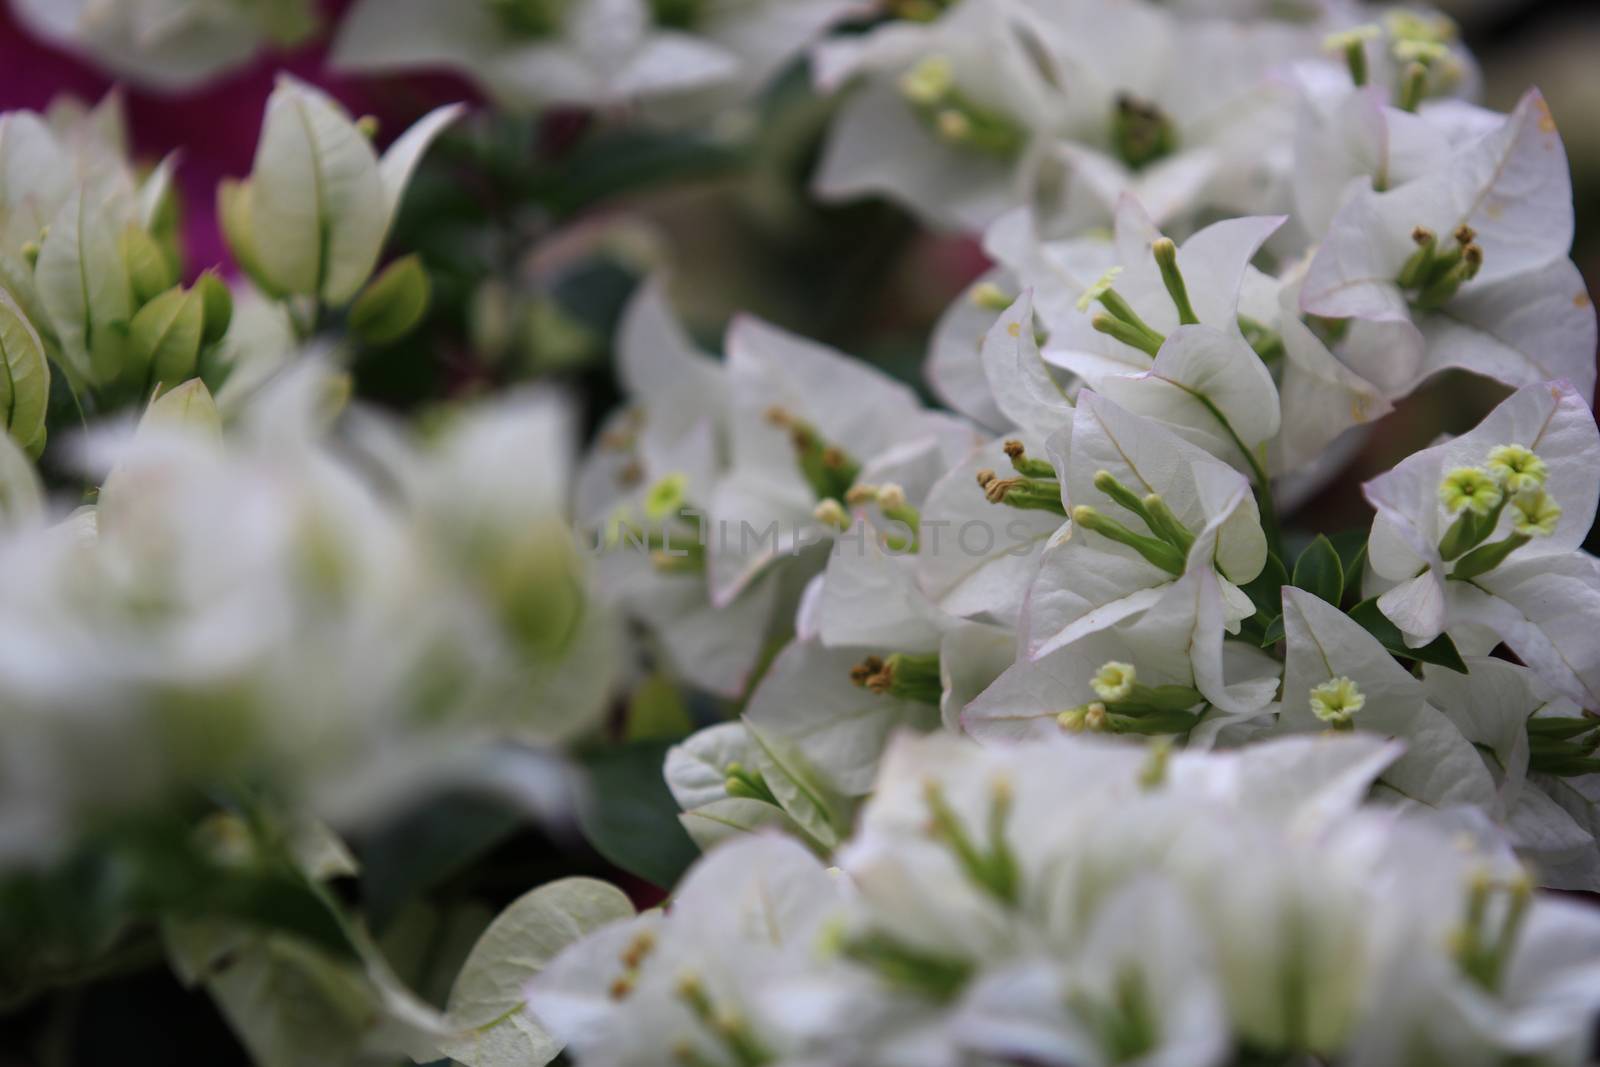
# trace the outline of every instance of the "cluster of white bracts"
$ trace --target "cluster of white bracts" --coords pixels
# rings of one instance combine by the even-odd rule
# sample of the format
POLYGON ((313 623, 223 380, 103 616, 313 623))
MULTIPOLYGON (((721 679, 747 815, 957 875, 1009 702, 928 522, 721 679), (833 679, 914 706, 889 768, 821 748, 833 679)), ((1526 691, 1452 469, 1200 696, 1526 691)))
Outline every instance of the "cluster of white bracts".
MULTIPOLYGON (((534 979, 527 1015, 507 989, 524 962, 480 945, 483 1018, 450 1054, 469 1064, 547 1062, 566 1041, 585 1064, 1099 1064, 1581 1062, 1600 995, 1600 922, 1532 886, 1600 890, 1600 564, 1582 549, 1600 494, 1593 311, 1569 255, 1574 221, 1563 145, 1537 91, 1504 116, 1473 105, 1474 68, 1436 15, 1346 3, 1100 0, 892 0, 873 12, 830 0, 371 0, 353 11, 336 54, 358 69, 447 64, 468 70, 508 106, 644 104, 678 117, 742 100, 803 51, 838 104, 816 180, 823 196, 892 196, 933 224, 981 233, 996 266, 938 324, 926 370, 945 412, 867 365, 749 318, 732 323, 720 361, 695 349, 654 282, 628 308, 617 359, 630 403, 610 419, 577 473, 571 517, 604 551, 591 576, 570 538, 559 417, 542 398, 474 411, 428 448, 360 417, 331 444, 313 369, 251 388, 221 442, 199 387, 167 393, 131 440, 88 449, 107 477, 96 504, 52 526, 21 452, 5 453, 0 613, 0 851, 32 851, 82 814, 167 785, 282 772, 360 792, 445 723, 493 724, 554 741, 590 725, 631 653, 611 643, 613 611, 637 624, 636 661, 743 708, 673 749, 664 770, 691 836, 711 852, 661 913, 601 926, 534 979), (1282 520, 1359 449, 1369 426, 1438 372, 1454 368, 1500 382, 1510 395, 1471 432, 1419 452, 1363 486, 1376 514, 1368 535, 1295 542, 1282 520)), ((380 162, 342 111, 288 82, 276 94, 255 176, 223 205, 236 253, 301 333, 366 286, 409 169, 446 112, 380 162)), ((45 316, 56 333, 21 338, 97 378, 96 285, 65 286, 61 261, 128 273, 116 233, 150 231, 160 189, 118 188, 122 212, 89 249, 55 229, 22 261, 72 300, 61 315, 0 304, 0 324, 45 316)), ((581 922, 544 899, 526 930, 543 955, 618 912, 616 897, 584 889, 581 922)), ((13 384, 31 349, 1 333, 13 384)), ((35 445, 33 410, 12 435, 35 445)))
MULTIPOLYGON (((1600 889, 1594 707, 1600 706, 1600 564, 1581 549, 1600 495, 1600 436, 1592 412, 1596 320, 1573 263, 1570 179, 1554 122, 1536 91, 1505 116, 1469 104, 1473 68, 1435 16, 1329 4, 1295 22, 1195 5, 966 0, 823 43, 813 55, 823 83, 845 93, 818 177, 824 194, 887 194, 938 224, 980 229, 997 267, 949 310, 932 343, 927 374, 955 419, 849 358, 747 319, 731 326, 721 364, 693 349, 654 286, 635 300, 620 345, 629 408, 616 416, 580 475, 579 515, 614 549, 600 563, 663 663, 694 686, 747 698, 740 721, 706 728, 670 753, 665 771, 691 835, 712 853, 669 911, 594 935, 533 984, 532 1009, 589 1064, 642 1063, 681 1040, 683 1063, 1222 1063, 1233 1049, 1361 1063, 1493 1062, 1510 1053, 1574 1063, 1584 1055, 1597 977, 1551 959, 1522 971, 1563 991, 1525 995, 1483 978, 1485 937, 1506 953, 1539 953, 1523 883, 1600 889), (1364 487, 1377 516, 1368 538, 1287 552, 1279 518, 1341 470, 1372 424, 1439 370, 1469 370, 1515 390, 1474 432, 1418 453, 1364 487), (1062 740, 1094 732, 1238 751, 1185 757, 1062 740), (1355 742, 1277 740, 1333 732, 1393 739, 1381 756, 1355 742), (773 831, 796 837, 844 869, 831 880, 773 831), (1455 850, 1440 823, 1471 828, 1487 853, 1455 850), (1537 1024, 1489 1002, 1504 995, 1539 1012, 1537 1024), (966 735, 911 743, 904 730, 966 735)), ((1594 937, 1587 917, 1558 907, 1551 945, 1594 937)))
POLYGON ((951 737, 901 738, 888 751, 874 796, 831 871, 804 847, 777 835, 751 835, 719 847, 688 874, 670 908, 607 925, 561 953, 527 988, 530 1011, 585 1063, 763 1065, 1169 1064, 1338 1062, 1366 1067, 1582 1061, 1600 974, 1600 917, 1581 904, 1535 897, 1523 871, 1474 819, 1360 804, 1401 746, 1370 738, 1278 739, 1231 753, 1170 753, 1061 737, 1024 747, 982 749, 951 737))
MULTIPOLYGON (((620 656, 614 619, 590 592, 586 566, 564 518, 572 429, 568 411, 553 394, 510 396, 463 413, 425 446, 368 411, 345 411, 341 435, 329 430, 349 383, 310 360, 256 395, 224 433, 213 400, 198 380, 160 397, 132 433, 102 431, 88 441, 81 459, 102 487, 95 502, 62 516, 43 496, 23 454, 3 439, 5 515, 0 557, 11 576, 0 600, 0 814, 0 867, 38 862, 74 845, 82 831, 200 790, 260 788, 265 796, 341 818, 364 818, 415 794, 424 781, 494 774, 494 763, 468 762, 469 744, 499 738, 547 746, 589 729, 605 710, 620 656)), ((526 799, 551 804, 556 781, 542 771, 516 782, 544 792, 526 799)))

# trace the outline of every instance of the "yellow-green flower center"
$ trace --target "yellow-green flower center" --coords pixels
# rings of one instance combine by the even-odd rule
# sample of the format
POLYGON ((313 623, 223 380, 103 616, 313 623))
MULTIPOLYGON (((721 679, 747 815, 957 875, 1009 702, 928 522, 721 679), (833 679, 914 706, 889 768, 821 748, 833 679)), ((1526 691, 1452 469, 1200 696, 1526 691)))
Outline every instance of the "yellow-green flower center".
POLYGON ((643 506, 646 516, 653 521, 659 521, 674 515, 684 507, 688 483, 688 477, 679 471, 663 477, 650 487, 646 494, 643 506))
POLYGON ((1502 502, 1503 491, 1499 482, 1489 471, 1474 467, 1461 467, 1448 473, 1439 486, 1438 494, 1441 502, 1449 513, 1454 514, 1466 509, 1480 515, 1486 515, 1502 502))
POLYGON ((1310 689, 1309 703, 1312 713, 1321 721, 1336 729, 1348 728, 1354 715, 1364 707, 1365 698, 1356 683, 1347 677, 1339 676, 1310 689))
POLYGON ((1554 533, 1563 510, 1552 496, 1543 489, 1534 489, 1512 497, 1512 526, 1515 533, 1528 537, 1545 537, 1554 533))
POLYGON ((1547 465, 1531 450, 1519 445, 1508 444, 1495 447, 1490 451, 1486 464, 1487 470, 1501 481, 1507 491, 1515 493, 1540 487, 1544 484, 1548 473, 1547 465))
POLYGON ((1127 699, 1133 692, 1136 681, 1136 671, 1133 665, 1115 661, 1110 661, 1102 665, 1091 681, 1092 690, 1103 700, 1113 702, 1127 699))

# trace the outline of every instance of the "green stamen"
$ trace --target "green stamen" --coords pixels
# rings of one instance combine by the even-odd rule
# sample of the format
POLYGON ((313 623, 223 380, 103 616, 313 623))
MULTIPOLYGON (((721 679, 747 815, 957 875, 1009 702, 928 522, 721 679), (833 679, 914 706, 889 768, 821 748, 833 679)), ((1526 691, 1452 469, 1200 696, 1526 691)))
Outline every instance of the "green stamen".
POLYGON ((1098 512, 1092 507, 1082 505, 1072 508, 1071 518, 1075 524, 1132 548, 1150 563, 1176 577, 1184 574, 1186 563, 1185 556, 1169 543, 1135 533, 1120 523, 1098 512))
POLYGON ((1198 324, 1199 320, 1191 304, 1186 285, 1178 264, 1176 245, 1169 238, 1163 237, 1152 243, 1151 250, 1159 269, 1165 286, 1178 312, 1180 324, 1198 324))

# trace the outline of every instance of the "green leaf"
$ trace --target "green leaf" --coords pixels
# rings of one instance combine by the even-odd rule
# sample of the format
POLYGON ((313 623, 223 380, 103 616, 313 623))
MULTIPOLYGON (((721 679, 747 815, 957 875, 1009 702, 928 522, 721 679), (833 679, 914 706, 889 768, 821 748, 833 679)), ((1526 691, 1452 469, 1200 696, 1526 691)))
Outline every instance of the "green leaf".
POLYGON ((1269 553, 1265 565, 1256 578, 1241 587, 1255 606, 1257 613, 1256 617, 1264 622, 1280 615, 1282 610, 1281 587, 1288 583, 1288 576, 1282 561, 1275 553, 1269 553))
POLYGON ((103 209, 94 202, 88 189, 82 189, 63 206, 43 243, 35 269, 35 284, 38 300, 49 316, 64 357, 80 378, 89 379, 101 368, 91 361, 91 352, 114 351, 117 339, 111 334, 119 326, 125 326, 132 313, 131 285, 115 232, 103 209))
POLYGON ((1442 634, 1427 645, 1417 648, 1407 647, 1400 631, 1379 609, 1375 597, 1360 602, 1349 610, 1349 615, 1377 639, 1388 651, 1397 656, 1445 667, 1463 674, 1468 673, 1466 666, 1448 634, 1442 634))
POLYGON ((1261 647, 1266 648, 1270 647, 1285 639, 1285 627, 1283 615, 1279 614, 1273 617, 1264 627, 1260 641, 1261 647))
POLYGON ((460 1034, 440 1043, 440 1052, 467 1067, 540 1067, 554 1059, 563 1046, 524 1012, 524 986, 562 950, 586 934, 605 925, 633 917, 635 911, 626 895, 604 882, 586 878, 567 878, 532 891, 514 902, 494 920, 471 951, 449 996, 447 1020, 460 1034))
POLYGON ((550 192, 551 206, 559 212, 572 213, 604 199, 646 186, 656 187, 667 183, 724 173, 741 163, 741 154, 704 136, 675 131, 651 130, 638 126, 625 130, 611 130, 590 137, 565 159, 550 192))
POLYGON ((130 325, 130 364, 121 378, 132 376, 130 383, 142 389, 145 378, 173 387, 189 378, 195 370, 204 329, 204 300, 197 291, 174 287, 161 294, 141 308, 130 325))
POLYGON ((412 254, 392 263, 364 289, 351 308, 348 324, 365 343, 379 346, 393 343, 410 333, 421 321, 429 304, 431 289, 430 279, 418 255, 412 254))
POLYGON ((511 807, 481 797, 449 795, 436 798, 393 820, 372 834, 364 844, 361 883, 366 915, 375 928, 384 929, 406 902, 441 884, 508 839, 524 822, 522 815, 511 807))
POLYGON ((1330 540, 1339 556, 1345 581, 1346 593, 1359 584, 1366 560, 1366 549, 1370 527, 1357 527, 1337 533, 1331 536, 1330 540))
POLYGON ((1331 604, 1338 606, 1343 594, 1344 574, 1338 553, 1326 536, 1319 535, 1300 555, 1295 562, 1292 583, 1296 587, 1310 592, 1331 604))
POLYGON ((682 691, 673 680, 663 674, 654 674, 643 679, 635 688, 628 706, 625 723, 625 738, 631 741, 658 739, 680 740, 693 730, 693 722, 682 691))
POLYGON ((611 863, 663 889, 671 888, 699 853, 678 821, 678 807, 664 781, 663 764, 669 741, 650 741, 610 745, 580 753, 579 760, 584 773, 577 802, 578 823, 590 844, 611 863))
POLYGON ((0 372, 0 414, 11 439, 21 448, 34 454, 41 450, 44 440, 50 388, 50 374, 48 360, 40 337, 17 304, 4 289, 0 289, 0 372))

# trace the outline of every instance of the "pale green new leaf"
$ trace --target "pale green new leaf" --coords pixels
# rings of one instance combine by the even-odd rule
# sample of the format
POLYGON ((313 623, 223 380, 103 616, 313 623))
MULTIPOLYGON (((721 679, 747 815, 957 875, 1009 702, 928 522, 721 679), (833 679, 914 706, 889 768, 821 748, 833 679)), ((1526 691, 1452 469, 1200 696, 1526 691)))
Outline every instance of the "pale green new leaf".
POLYGON ((450 995, 447 1019, 460 1034, 440 1043, 440 1053, 470 1067, 538 1067, 554 1059, 562 1047, 559 1041, 543 1031, 524 1010, 523 987, 566 947, 600 926, 632 917, 635 911, 625 894, 606 883, 584 878, 567 878, 536 889, 513 902, 484 932, 465 962, 450 995))
POLYGON ((42 484, 34 466, 16 443, 7 434, 0 434, 0 530, 16 529, 36 521, 44 512, 44 494, 42 484))
POLYGON ((437 108, 417 121, 387 149, 378 166, 384 191, 386 208, 385 231, 392 222, 411 177, 421 158, 441 132, 459 118, 466 111, 463 105, 456 104, 437 108))
POLYGON ((387 199, 372 145, 336 102, 320 91, 284 75, 269 99, 251 178, 253 244, 262 267, 271 281, 290 293, 319 295, 328 305, 341 306, 353 297, 375 268, 388 220, 387 199))
POLYGON ((10 437, 20 447, 35 455, 43 447, 50 378, 48 361, 40 337, 16 303, 4 289, 0 289, 0 371, 0 410, 10 437))
MULTIPOLYGON (((200 347, 204 323, 203 298, 197 291, 175 287, 163 293, 139 310, 131 324, 131 352, 137 367, 145 370, 151 380, 170 385, 180 382, 193 374, 200 347)), ((136 379, 134 384, 142 385, 144 381, 136 379)))
MULTIPOLYGON (((118 243, 117 230, 107 213, 82 189, 59 211, 41 248, 35 271, 37 297, 50 319, 65 359, 82 378, 96 378, 90 352, 114 346, 116 332, 126 325, 132 313, 131 285, 118 243)), ((113 371, 117 368, 103 366, 99 369, 113 371)))
POLYGON ((196 377, 157 396, 150 404, 140 422, 140 426, 179 427, 201 433, 220 442, 222 426, 220 417, 214 398, 201 380, 196 377))

